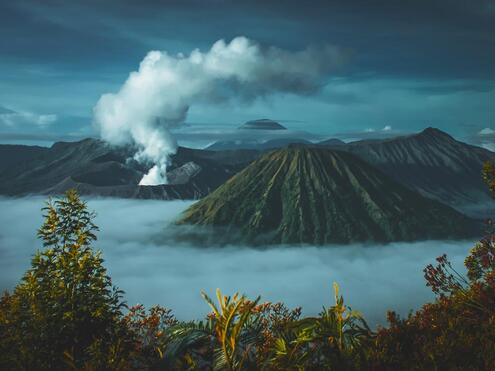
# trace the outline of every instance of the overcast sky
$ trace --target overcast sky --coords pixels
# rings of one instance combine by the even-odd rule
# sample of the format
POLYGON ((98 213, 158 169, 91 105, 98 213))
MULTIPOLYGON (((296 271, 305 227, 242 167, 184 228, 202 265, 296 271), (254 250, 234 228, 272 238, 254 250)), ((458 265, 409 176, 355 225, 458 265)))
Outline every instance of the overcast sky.
POLYGON ((428 0, 402 1, 225 1, 221 0, 139 1, 53 1, 29 1, 18 0, 0 2, 0 142, 68 139, 97 134, 91 126, 93 108, 103 93, 116 93, 150 50, 158 50, 187 55, 196 48, 206 52, 219 38, 228 42, 237 36, 244 36, 267 48, 272 46, 292 52, 329 45, 338 48, 347 58, 321 80, 321 88, 311 94, 295 94, 282 92, 241 104, 211 104, 207 102, 190 107, 187 120, 192 130, 236 126, 246 120, 267 117, 279 120, 290 129, 308 131, 323 135, 346 132, 380 131, 387 126, 397 133, 416 131, 428 126, 438 127, 462 139, 475 136, 484 128, 495 128, 495 8, 493 1, 428 0))

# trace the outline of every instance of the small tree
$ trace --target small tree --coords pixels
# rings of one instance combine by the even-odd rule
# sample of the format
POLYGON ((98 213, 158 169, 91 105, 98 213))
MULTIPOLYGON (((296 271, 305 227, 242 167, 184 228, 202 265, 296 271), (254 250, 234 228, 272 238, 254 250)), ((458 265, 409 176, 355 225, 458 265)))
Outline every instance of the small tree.
POLYGON ((374 336, 361 314, 344 304, 343 296, 339 294, 339 286, 334 282, 335 304, 328 308, 324 308, 318 317, 308 317, 295 321, 288 325, 286 333, 276 339, 273 355, 270 366, 274 369, 281 370, 300 370, 311 369, 348 370, 359 369, 365 358, 365 350, 374 336))
POLYGON ((259 313, 256 308, 260 297, 253 301, 249 300, 243 295, 236 293, 233 297, 224 295, 217 289, 218 305, 202 291, 202 295, 212 311, 208 315, 206 321, 197 321, 182 323, 168 329, 169 342, 164 353, 163 369, 202 369, 225 370, 229 371, 259 369, 256 358, 256 346, 262 330, 259 313))
POLYGON ((44 222, 37 234, 42 239, 45 250, 36 252, 32 259, 31 266, 11 295, 5 294, 1 302, 0 330, 8 335, 8 340, 0 342, 4 368, 51 369, 60 369, 65 362, 78 367, 97 354, 111 354, 119 327, 122 307, 121 292, 114 288, 104 266, 101 251, 94 252, 91 247, 91 243, 96 240, 97 227, 93 222, 95 214, 87 210, 86 203, 80 199, 75 190, 70 190, 61 198, 48 201, 45 208, 44 222))

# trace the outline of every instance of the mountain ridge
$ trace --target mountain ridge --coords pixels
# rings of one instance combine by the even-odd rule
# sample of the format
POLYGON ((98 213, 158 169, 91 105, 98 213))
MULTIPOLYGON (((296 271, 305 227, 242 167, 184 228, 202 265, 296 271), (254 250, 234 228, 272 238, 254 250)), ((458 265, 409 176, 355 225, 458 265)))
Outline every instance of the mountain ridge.
POLYGON ((482 164, 486 161, 495 161, 495 153, 480 147, 458 141, 448 134, 438 129, 429 127, 419 133, 387 139, 377 140, 366 140, 349 143, 339 149, 355 154, 379 169, 403 185, 427 197, 443 202, 465 212, 465 205, 474 204, 494 204, 481 177, 482 164))
POLYGON ((9 195, 44 194, 57 194, 65 192, 69 187, 78 189, 82 194, 88 194, 132 198, 186 199, 203 197, 221 184, 236 172, 245 167, 244 163, 258 156, 256 151, 242 151, 235 153, 228 151, 222 153, 198 150, 180 147, 172 159, 172 163, 169 169, 179 184, 170 184, 146 187, 137 185, 151 165, 146 166, 132 159, 134 151, 131 147, 114 147, 98 139, 89 138, 76 142, 57 142, 49 148, 41 147, 21 147, 17 157, 12 156, 12 149, 18 148, 10 145, 0 146, 0 154, 5 153, 10 155, 2 158, 5 162, 0 161, 0 194, 9 195), (175 172, 187 163, 194 163, 195 171, 188 174, 184 171, 179 178, 175 172))
MULTIPOLYGON (((173 156, 169 171, 174 172, 189 162, 194 163, 193 167, 198 170, 190 173, 185 172, 179 177, 170 177, 171 182, 183 183, 174 185, 174 192, 161 192, 168 187, 158 187, 156 192, 139 190, 136 185, 149 167, 132 160, 135 149, 128 147, 113 147, 97 139, 88 139, 77 142, 57 142, 51 148, 31 146, 0 145, 0 194, 15 196, 29 194, 51 194, 64 191, 69 182, 90 195, 116 194, 116 197, 140 197, 145 194, 149 197, 171 199, 170 197, 188 198, 193 194, 195 199, 205 196, 265 152, 273 149, 240 149, 213 151, 179 147, 177 154, 173 156), (109 187, 118 187, 114 193, 109 187)), ((440 201, 461 211, 477 217, 482 215, 488 217, 495 209, 495 201, 491 198, 481 177, 482 164, 486 161, 495 161, 495 153, 485 149, 461 142, 438 129, 428 128, 419 133, 387 139, 364 140, 345 144, 335 142, 325 146, 354 154, 408 188, 432 199, 440 201)), ((324 147, 316 143, 303 143, 309 147, 324 147)))

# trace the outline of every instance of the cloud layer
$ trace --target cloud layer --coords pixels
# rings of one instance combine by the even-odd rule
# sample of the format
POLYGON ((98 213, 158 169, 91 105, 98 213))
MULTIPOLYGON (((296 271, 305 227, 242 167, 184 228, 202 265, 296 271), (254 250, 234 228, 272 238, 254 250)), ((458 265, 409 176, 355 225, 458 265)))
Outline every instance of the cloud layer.
MULTIPOLYGON (((392 309, 404 314, 433 298, 422 277, 422 269, 438 255, 447 253, 457 269, 462 270, 463 259, 473 245, 473 241, 433 241, 370 246, 361 245, 299 248, 286 246, 261 250, 242 247, 206 248, 173 244, 164 232, 164 227, 192 202, 178 201, 157 201, 102 199, 90 199, 88 205, 98 213, 96 223, 102 228, 96 246, 104 251, 105 264, 115 284, 126 292, 125 297, 129 304, 142 303, 146 305, 160 304, 170 308, 182 319, 201 318, 209 309, 200 296, 201 288, 212 295, 217 287, 229 294, 239 291, 251 297, 262 295, 262 300, 283 301, 292 307, 302 305, 305 315, 317 314, 323 305, 332 305, 332 282, 339 282, 347 304, 364 313, 370 324, 384 323, 386 310, 392 309)), ((13 287, 29 266, 29 258, 41 245, 34 235, 41 222, 42 197, 18 199, 0 199, 0 290, 13 287)))
POLYGON ((290 93, 303 95, 318 91, 326 81, 325 77, 345 59, 345 53, 336 48, 327 45, 319 48, 313 47, 294 52, 272 47, 264 48, 255 42, 244 37, 237 37, 228 43, 220 39, 205 53, 196 48, 187 56, 181 54, 171 55, 164 51, 150 51, 141 63, 138 71, 132 72, 117 94, 103 94, 94 109, 94 120, 101 133, 102 138, 113 144, 135 144, 138 148, 136 159, 150 162, 154 165, 148 174, 142 179, 141 184, 157 184, 166 182, 165 174, 170 155, 175 153, 177 145, 169 130, 184 122, 191 106, 195 104, 223 104, 230 101, 248 102, 277 93, 290 93))
POLYGON ((57 115, 53 114, 37 114, 29 112, 17 112, 13 111, 0 107, 0 123, 3 127, 8 128, 16 128, 20 127, 33 126, 38 128, 43 129, 51 125, 57 121, 57 115))

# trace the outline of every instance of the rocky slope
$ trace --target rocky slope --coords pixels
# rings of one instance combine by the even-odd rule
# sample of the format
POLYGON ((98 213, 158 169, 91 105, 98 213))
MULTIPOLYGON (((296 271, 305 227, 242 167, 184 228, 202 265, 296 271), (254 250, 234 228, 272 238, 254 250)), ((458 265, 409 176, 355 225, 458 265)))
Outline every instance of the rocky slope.
POLYGON ((418 134, 385 140, 373 140, 353 142, 338 148, 359 156, 405 186, 420 193, 425 196, 442 202, 463 211, 467 211, 474 203, 484 207, 495 207, 494 202, 487 192, 487 188, 481 177, 482 164, 486 161, 495 161, 495 154, 485 149, 467 144, 456 140, 445 132, 432 128, 428 128, 418 134))
POLYGON ((20 145, 0 145, 0 174, 6 171, 10 168, 31 160, 36 157, 41 155, 49 149, 45 147, 36 146, 20 145))

